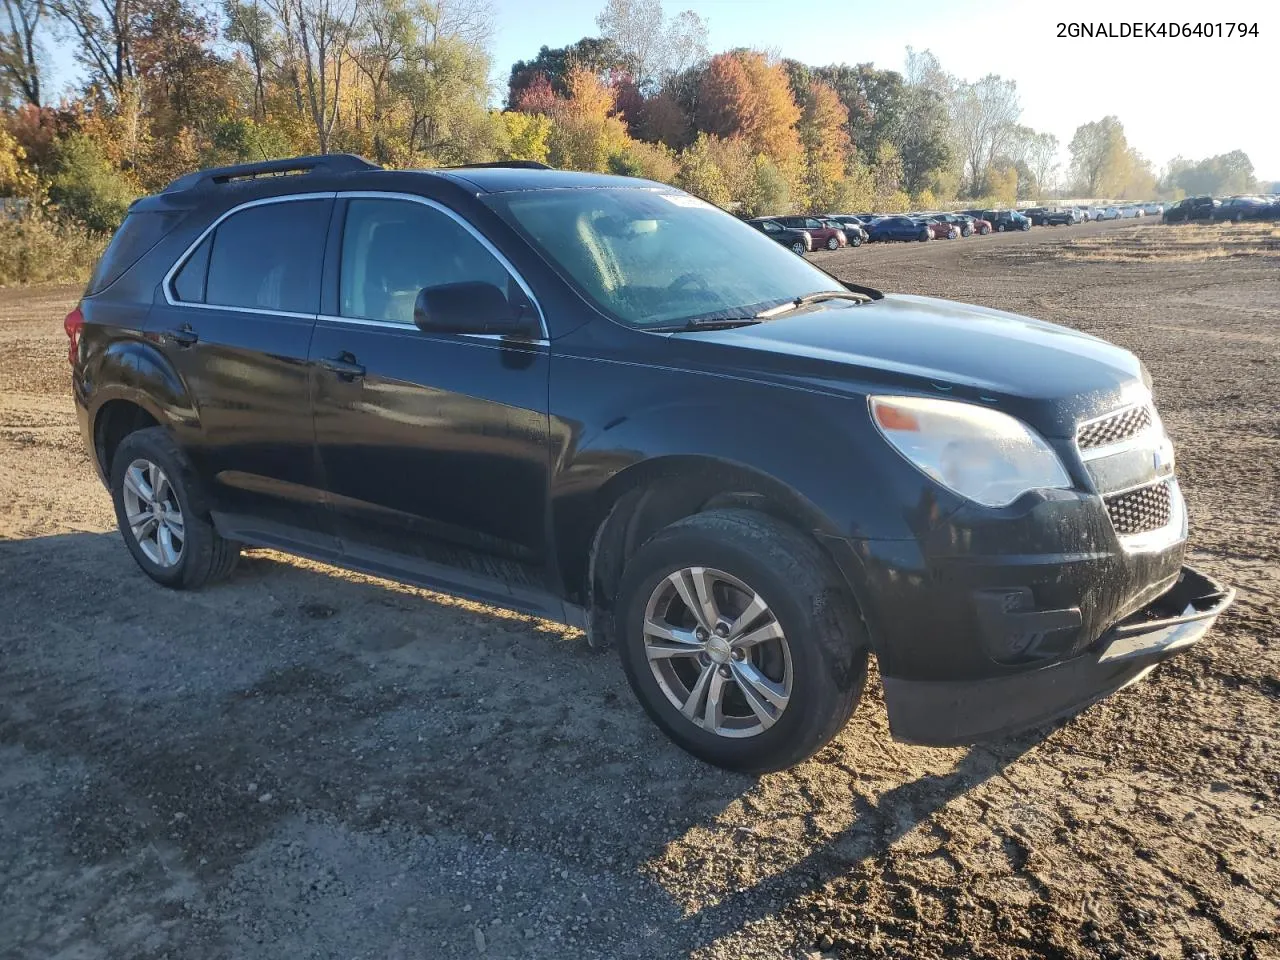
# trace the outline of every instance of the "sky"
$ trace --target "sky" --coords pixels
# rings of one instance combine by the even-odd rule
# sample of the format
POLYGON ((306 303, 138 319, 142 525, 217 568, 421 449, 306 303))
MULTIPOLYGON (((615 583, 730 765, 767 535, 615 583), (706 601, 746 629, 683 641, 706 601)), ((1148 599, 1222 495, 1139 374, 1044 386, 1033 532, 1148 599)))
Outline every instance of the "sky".
MULTIPOLYGON (((1280 2, 1255 0, 1230 0, 1222 5, 1176 0, 1073 0, 1069 3, 1004 0, 790 0, 663 0, 668 16, 689 8, 708 21, 712 53, 738 47, 770 49, 812 65, 871 62, 880 68, 902 70, 906 47, 932 50, 948 73, 969 81, 991 72, 1016 81, 1023 109, 1021 123, 1056 135, 1065 149, 1077 126, 1113 114, 1123 123, 1129 142, 1159 169, 1179 155, 1195 160, 1241 148, 1250 156, 1260 180, 1280 180, 1280 2), (1259 35, 1234 38, 1057 38, 1058 22, 1207 22, 1209 15, 1257 25, 1259 35)), ((598 32, 594 20, 605 0, 494 0, 497 17, 492 46, 494 83, 504 86, 512 62, 534 57, 540 46, 560 47, 598 32)))

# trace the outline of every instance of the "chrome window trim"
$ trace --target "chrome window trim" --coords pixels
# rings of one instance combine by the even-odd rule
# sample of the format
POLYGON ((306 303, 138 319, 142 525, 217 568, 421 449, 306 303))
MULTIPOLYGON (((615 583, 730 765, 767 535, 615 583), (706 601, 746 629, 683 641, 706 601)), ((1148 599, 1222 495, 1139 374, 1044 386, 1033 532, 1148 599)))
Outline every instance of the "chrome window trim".
MULTIPOLYGON (((372 327, 382 329, 421 333, 413 323, 348 317, 326 314, 319 314, 313 319, 333 323, 372 327)), ((488 341, 498 341, 509 339, 505 334, 456 334, 469 340, 488 341)), ((545 346, 549 344, 549 340, 545 339, 522 339, 513 341, 522 344, 541 345, 545 346)))
MULTIPOLYGON (((537 313, 542 334, 540 341, 550 340, 544 312, 532 290, 518 270, 492 243, 471 224, 454 211, 435 200, 414 194, 384 191, 371 191, 353 190, 337 192, 336 197, 340 199, 378 199, 397 200, 418 203, 441 212, 455 222, 474 238, 510 273, 527 297, 537 313)), ((474 338, 501 338, 501 335, 479 334, 462 335, 474 338)), ((390 323, 401 329, 407 325, 390 323)), ((333 319, 363 319, 342 317, 333 319)), ((388 321, 374 321, 380 323, 388 321)))
POLYGON ((275 310, 268 308, 244 307, 183 301, 174 296, 172 290, 172 280, 198 247, 221 223, 237 212, 253 207, 285 202, 311 200, 332 200, 338 195, 333 190, 268 197, 244 202, 226 211, 209 224, 177 259, 162 279, 162 291, 168 305, 189 308, 259 314, 310 320, 316 319, 317 314, 275 310))

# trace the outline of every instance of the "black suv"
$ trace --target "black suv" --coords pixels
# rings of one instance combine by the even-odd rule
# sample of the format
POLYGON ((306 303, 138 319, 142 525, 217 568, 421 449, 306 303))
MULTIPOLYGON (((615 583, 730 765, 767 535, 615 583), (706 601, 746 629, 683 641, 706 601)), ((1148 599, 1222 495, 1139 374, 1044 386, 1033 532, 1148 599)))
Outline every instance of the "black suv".
POLYGON ((1204 633, 1231 593, 1183 565, 1186 514, 1145 369, 1132 354, 1086 335, 1002 312, 844 284, 714 206, 652 181, 520 167, 385 172, 355 157, 329 156, 213 170, 188 176, 133 206, 67 323, 75 403, 84 438, 111 493, 124 540, 143 572, 167 587, 194 588, 230 572, 243 545, 269 546, 583 627, 592 643, 613 642, 642 705, 677 743, 708 761, 748 772, 778 769, 810 755, 841 729, 861 696, 869 654, 877 656, 894 735, 916 743, 951 744, 1004 734, 1070 711, 1130 681, 1204 633))
POLYGON ((1218 201, 1209 196, 1198 196, 1186 198, 1168 207, 1163 212, 1162 219, 1164 223, 1185 222, 1199 220, 1213 220, 1217 218, 1217 209, 1220 205, 1218 201))

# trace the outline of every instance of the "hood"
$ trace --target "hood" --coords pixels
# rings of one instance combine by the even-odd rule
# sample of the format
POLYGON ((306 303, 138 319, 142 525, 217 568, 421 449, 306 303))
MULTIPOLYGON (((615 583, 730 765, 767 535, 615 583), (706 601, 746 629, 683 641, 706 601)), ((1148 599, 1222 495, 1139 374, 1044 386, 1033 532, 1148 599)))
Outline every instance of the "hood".
POLYGON ((1071 436, 1077 421, 1111 411, 1143 388, 1145 373, 1139 360, 1130 352, 1098 338, 1060 326, 1001 311, 939 299, 887 294, 882 300, 851 306, 838 301, 749 327, 679 336, 716 344, 733 355, 724 357, 724 372, 754 369, 760 378, 814 389, 855 394, 898 389, 988 404, 1026 420, 1048 435, 1071 436))

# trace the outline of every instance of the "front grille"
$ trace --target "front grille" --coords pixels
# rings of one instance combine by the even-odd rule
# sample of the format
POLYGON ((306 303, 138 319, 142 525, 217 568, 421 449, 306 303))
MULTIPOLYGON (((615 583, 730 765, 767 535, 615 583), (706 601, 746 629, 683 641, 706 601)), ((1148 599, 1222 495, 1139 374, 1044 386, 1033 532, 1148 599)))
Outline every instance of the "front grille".
POLYGON ((1153 424, 1150 407, 1141 404, 1091 422, 1080 428, 1077 438, 1077 445, 1081 451, 1110 445, 1124 440, 1143 432, 1153 424))
POLYGON ((1122 536, 1142 533, 1162 528, 1169 523, 1172 515, 1172 498, 1169 480, 1114 495, 1103 497, 1115 531, 1122 536))

